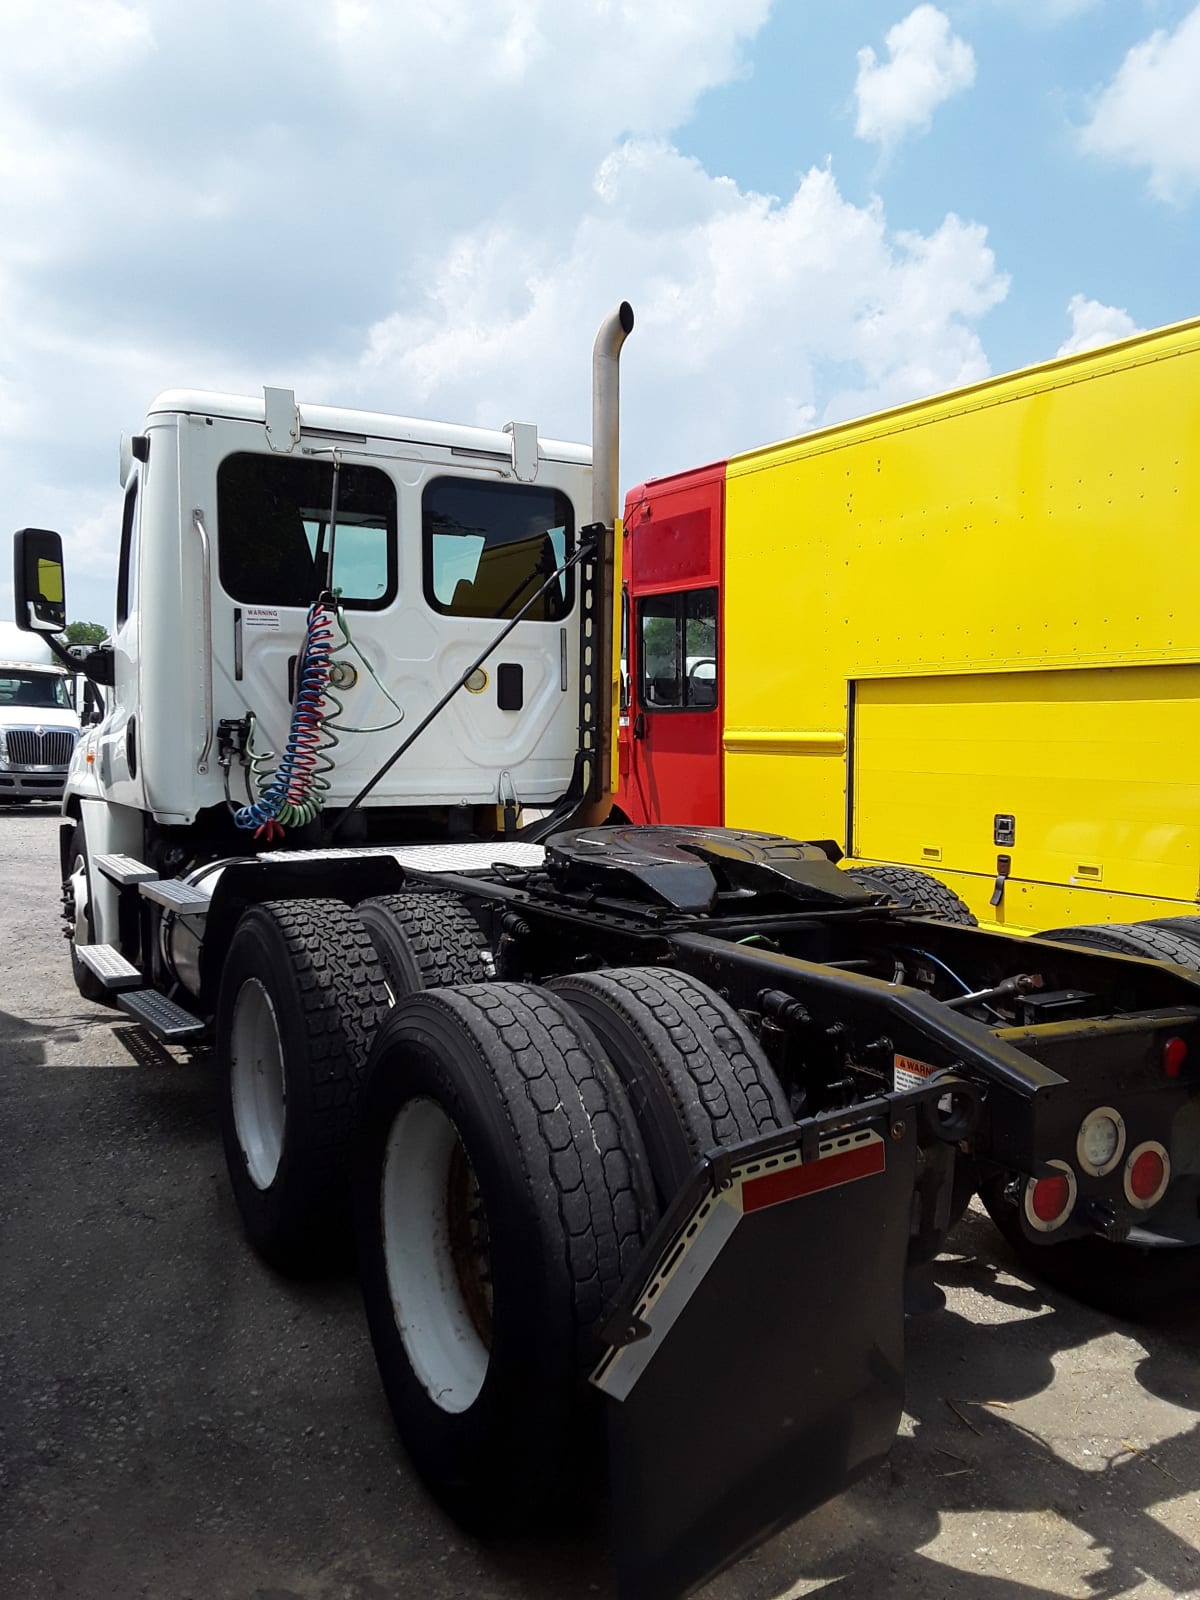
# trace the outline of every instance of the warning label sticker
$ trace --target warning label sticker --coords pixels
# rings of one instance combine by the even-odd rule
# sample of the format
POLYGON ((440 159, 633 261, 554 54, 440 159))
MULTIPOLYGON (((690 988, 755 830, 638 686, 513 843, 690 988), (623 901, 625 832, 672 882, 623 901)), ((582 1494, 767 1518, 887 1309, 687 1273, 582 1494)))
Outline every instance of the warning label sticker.
POLYGON ((249 606, 244 609, 243 616, 244 627, 249 628, 276 630, 280 628, 279 610, 275 607, 249 606))
POLYGON ((921 1088, 937 1069, 933 1064, 899 1054, 894 1054, 894 1078, 893 1087, 896 1091, 921 1088))

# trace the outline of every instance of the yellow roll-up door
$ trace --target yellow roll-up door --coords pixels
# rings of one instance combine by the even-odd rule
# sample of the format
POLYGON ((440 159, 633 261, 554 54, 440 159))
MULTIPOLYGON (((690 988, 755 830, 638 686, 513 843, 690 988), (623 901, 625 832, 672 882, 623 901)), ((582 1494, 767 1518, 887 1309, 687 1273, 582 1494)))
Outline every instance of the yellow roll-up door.
POLYGON ((999 854, 1010 857, 1012 879, 1192 902, 1200 890, 1200 665, 1172 665, 887 678, 857 681, 854 694, 852 772, 853 854, 859 858, 904 863, 931 870, 995 876, 999 854))

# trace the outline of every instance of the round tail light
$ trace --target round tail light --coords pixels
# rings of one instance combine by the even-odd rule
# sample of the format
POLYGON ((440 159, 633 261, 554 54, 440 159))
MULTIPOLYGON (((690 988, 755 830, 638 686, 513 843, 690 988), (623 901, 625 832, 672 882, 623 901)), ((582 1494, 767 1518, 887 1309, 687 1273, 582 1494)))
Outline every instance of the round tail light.
POLYGON ((1066 1162, 1056 1160, 1048 1163, 1054 1170, 1052 1174, 1040 1178, 1027 1180, 1024 1195, 1024 1214, 1029 1225, 1038 1232, 1051 1232, 1061 1226, 1068 1218, 1075 1205, 1077 1190, 1075 1175, 1066 1162))
POLYGON ((1148 1210, 1160 1201, 1170 1181, 1170 1163, 1165 1148, 1156 1141, 1146 1141, 1129 1152, 1124 1169, 1124 1190, 1129 1203, 1137 1209, 1148 1210))

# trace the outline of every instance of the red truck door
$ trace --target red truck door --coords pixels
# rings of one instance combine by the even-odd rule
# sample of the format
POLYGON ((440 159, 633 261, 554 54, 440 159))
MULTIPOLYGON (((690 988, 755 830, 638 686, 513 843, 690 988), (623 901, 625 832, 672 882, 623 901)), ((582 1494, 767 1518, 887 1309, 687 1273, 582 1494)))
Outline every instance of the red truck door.
POLYGON ((626 502, 624 686, 621 725, 621 808, 636 823, 720 824, 722 817, 722 696, 720 575, 724 488, 724 463, 636 488, 626 502))

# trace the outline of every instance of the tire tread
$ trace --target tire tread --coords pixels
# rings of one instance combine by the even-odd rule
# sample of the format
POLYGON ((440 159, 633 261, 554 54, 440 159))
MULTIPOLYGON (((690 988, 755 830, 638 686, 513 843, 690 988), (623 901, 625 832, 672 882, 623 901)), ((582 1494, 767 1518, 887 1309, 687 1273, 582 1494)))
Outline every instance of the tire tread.
POLYGON ((932 875, 913 868, 886 865, 847 868, 847 875, 865 887, 886 890, 903 905, 945 921, 965 926, 978 926, 978 920, 958 894, 932 875))

